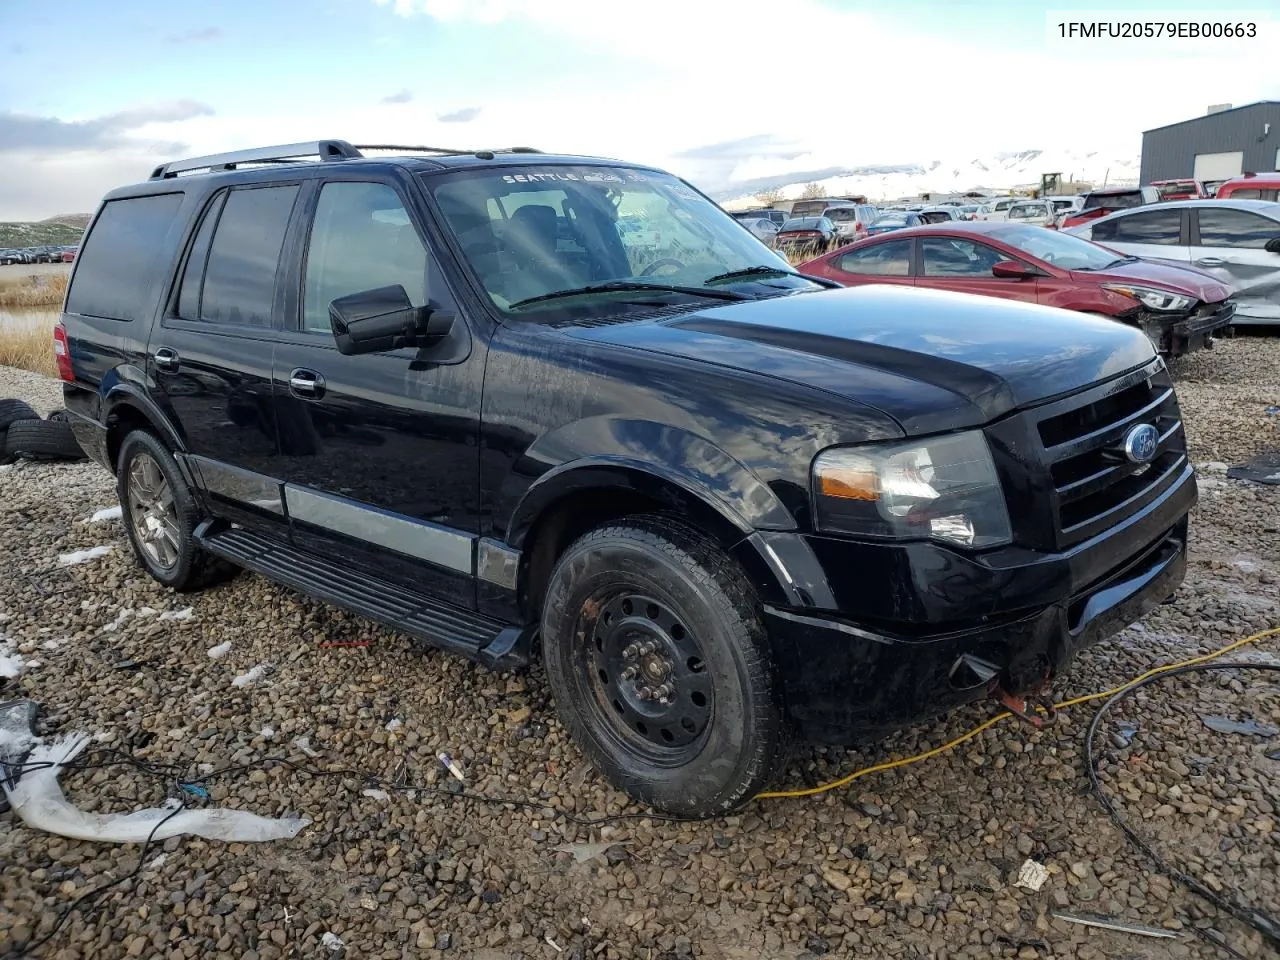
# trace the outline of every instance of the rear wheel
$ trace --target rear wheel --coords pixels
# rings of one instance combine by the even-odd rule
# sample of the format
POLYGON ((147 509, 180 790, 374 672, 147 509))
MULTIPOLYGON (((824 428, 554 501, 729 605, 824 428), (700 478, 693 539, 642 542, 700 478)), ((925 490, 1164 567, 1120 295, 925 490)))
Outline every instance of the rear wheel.
POLYGON ((192 533, 200 520, 197 505, 172 455, 154 435, 144 430, 135 430, 125 437, 118 457, 117 484, 123 520, 137 559, 152 577, 164 585, 179 591, 197 590, 225 577, 235 569, 200 549, 192 533))
POLYGON ((580 747, 610 781, 641 802, 678 815, 700 817, 719 815, 744 803, 767 784, 786 759, 787 736, 776 677, 754 595, 737 565, 713 542, 681 524, 662 517, 638 517, 591 531, 568 548, 552 573, 543 613, 542 640, 548 674, 559 714, 580 747))

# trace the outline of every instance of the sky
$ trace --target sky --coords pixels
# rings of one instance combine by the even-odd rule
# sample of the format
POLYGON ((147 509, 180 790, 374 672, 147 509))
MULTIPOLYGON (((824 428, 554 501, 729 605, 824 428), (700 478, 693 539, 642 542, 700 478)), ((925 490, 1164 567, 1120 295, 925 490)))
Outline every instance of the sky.
POLYGON ((0 221, 91 211, 107 189, 142 179, 164 160, 249 147, 327 138, 476 149, 514 145, 609 157, 665 167, 717 195, 752 179, 839 166, 947 162, 1031 149, 1088 148, 1137 157, 1142 130, 1200 115, 1211 104, 1280 99, 1280 74, 1265 51, 1280 49, 1280 8, 1253 0, 1208 15, 1204 2, 1122 0, 1124 12, 1099 12, 1100 3, 937 0, 651 0, 638 4, 588 0, 158 0, 62 0, 53 7, 22 0, 0 0, 0 148, 0 221), (1097 41, 1056 38, 1052 24, 1073 19, 1191 20, 1258 21, 1262 33, 1254 39, 1097 41))

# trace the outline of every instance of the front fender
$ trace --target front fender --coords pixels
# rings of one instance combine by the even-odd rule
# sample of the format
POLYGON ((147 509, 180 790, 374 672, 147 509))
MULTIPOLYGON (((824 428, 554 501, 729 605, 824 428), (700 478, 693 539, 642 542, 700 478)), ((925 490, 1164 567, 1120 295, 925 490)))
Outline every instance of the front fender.
POLYGON ((541 437, 525 451, 504 485, 500 501, 510 518, 506 525, 508 544, 519 548, 535 519, 549 504, 575 489, 604 485, 602 473, 629 471, 674 485, 708 506, 746 536, 755 530, 795 530, 795 518, 777 495, 744 465, 709 441, 685 430, 655 422, 602 416, 575 421, 541 437), (526 481, 530 473, 536 474, 532 484, 526 481))

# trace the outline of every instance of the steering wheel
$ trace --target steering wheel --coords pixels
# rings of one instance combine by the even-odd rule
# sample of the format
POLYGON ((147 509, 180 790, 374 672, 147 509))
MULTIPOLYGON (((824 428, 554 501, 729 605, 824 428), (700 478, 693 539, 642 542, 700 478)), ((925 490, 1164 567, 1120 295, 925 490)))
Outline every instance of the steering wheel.
POLYGON ((639 276, 644 277, 648 277, 653 275, 660 269, 664 267, 670 266, 674 267, 678 270, 684 270, 686 266, 683 262, 670 258, 664 258, 651 263, 640 272, 639 276))

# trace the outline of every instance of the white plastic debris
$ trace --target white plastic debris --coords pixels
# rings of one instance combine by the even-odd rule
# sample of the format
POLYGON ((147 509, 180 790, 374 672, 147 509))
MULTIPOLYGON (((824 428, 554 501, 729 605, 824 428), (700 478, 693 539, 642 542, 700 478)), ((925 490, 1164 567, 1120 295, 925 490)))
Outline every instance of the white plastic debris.
POLYGON ((292 742, 292 745, 309 757, 316 758, 321 754, 313 748, 309 741, 309 737, 303 736, 295 738, 292 742))
POLYGON ((82 811, 67 801, 57 780, 61 766, 73 760, 92 739, 89 734, 75 733, 47 744, 38 741, 26 761, 27 768, 15 785, 1 784, 13 811, 28 827, 68 838, 110 843, 139 843, 190 834, 209 839, 240 842, 254 842, 292 838, 312 821, 305 818, 266 818, 246 811, 213 807, 178 811, 174 801, 163 807, 142 809, 128 814, 98 814, 82 811))
POLYGON ((208 649, 206 654, 212 659, 220 659, 230 652, 232 645, 231 641, 226 641, 208 649))
POLYGON ((389 798, 389 793, 384 790, 373 788, 362 789, 362 796, 368 797, 380 801, 387 801, 389 798))
POLYGON ((1038 892, 1049 878, 1049 871, 1044 865, 1028 858, 1022 865, 1014 882, 1016 886, 1038 892))
POLYGON ((193 615, 193 607, 187 607, 177 611, 167 611, 160 614, 159 619, 162 621, 183 621, 191 619, 193 615))
POLYGON ((389 732, 393 732, 400 729, 403 725, 403 721, 398 718, 394 718, 385 725, 385 730, 389 732))
POLYGON ((122 509, 120 505, 98 509, 85 523, 99 523, 121 519, 122 517, 122 509))
POLYGON ((335 934, 331 932, 325 932, 321 938, 321 945, 330 951, 335 952, 342 950, 345 945, 343 941, 335 934))
POLYGON ((83 550, 75 551, 65 554, 59 555, 58 560, 59 565, 75 565, 82 564, 106 555, 112 551, 112 547, 108 545, 102 545, 83 550))
POLYGON ((236 687, 244 687, 256 682, 266 675, 272 665, 268 663, 263 663, 255 666, 244 673, 237 675, 232 681, 232 685, 236 687))

